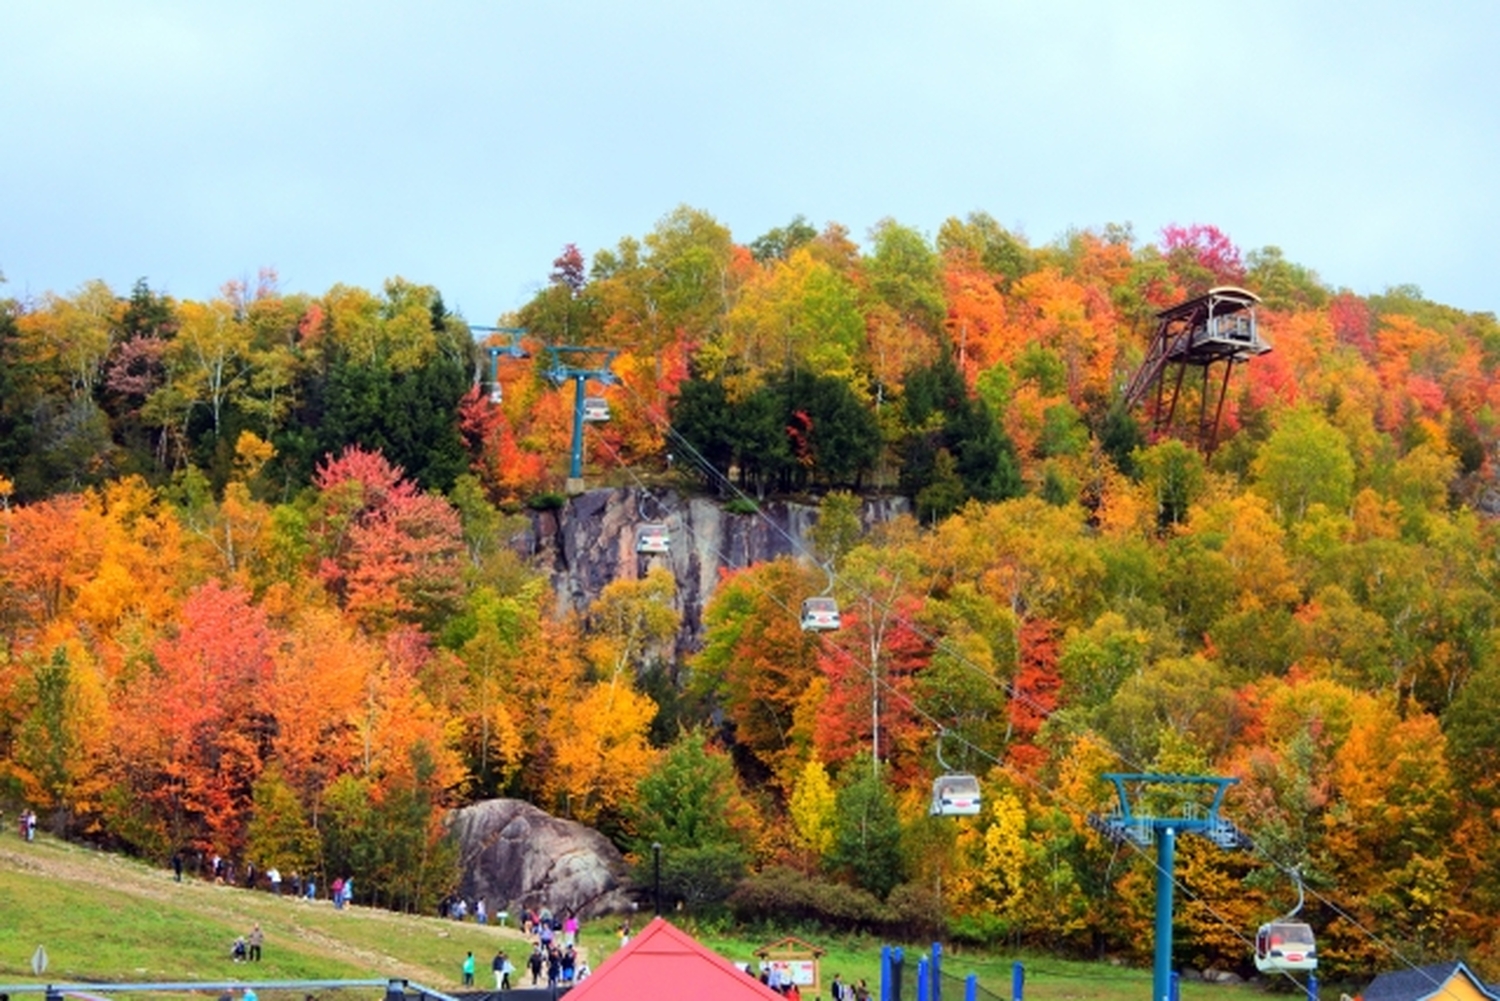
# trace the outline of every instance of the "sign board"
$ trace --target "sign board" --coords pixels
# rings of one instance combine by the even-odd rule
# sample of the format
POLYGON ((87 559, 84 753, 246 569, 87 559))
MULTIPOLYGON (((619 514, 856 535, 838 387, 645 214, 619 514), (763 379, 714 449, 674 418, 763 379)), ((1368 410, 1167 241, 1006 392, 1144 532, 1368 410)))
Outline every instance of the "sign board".
POLYGON ((818 986, 818 964, 816 959, 799 959, 795 960, 769 960, 769 967, 783 974, 777 982, 795 984, 800 988, 818 986))
POLYGON ((820 988, 819 959, 825 951, 799 939, 788 937, 763 947, 754 954, 761 959, 763 967, 779 973, 778 981, 816 990, 820 988))

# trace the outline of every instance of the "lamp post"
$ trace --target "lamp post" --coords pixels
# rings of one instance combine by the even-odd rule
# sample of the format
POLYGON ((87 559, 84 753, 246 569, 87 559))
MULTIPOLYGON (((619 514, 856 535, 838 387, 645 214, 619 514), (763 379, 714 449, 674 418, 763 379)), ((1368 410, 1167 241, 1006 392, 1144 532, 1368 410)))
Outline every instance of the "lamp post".
POLYGON ((661 892, 660 863, 662 846, 660 842, 653 842, 652 846, 654 865, 654 909, 656 918, 661 916, 661 892))

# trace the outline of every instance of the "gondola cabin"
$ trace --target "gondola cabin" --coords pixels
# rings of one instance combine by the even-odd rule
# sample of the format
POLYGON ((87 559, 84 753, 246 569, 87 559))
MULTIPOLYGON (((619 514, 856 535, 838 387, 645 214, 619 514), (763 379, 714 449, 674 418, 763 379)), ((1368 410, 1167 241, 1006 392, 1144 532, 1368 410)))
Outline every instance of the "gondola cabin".
POLYGON ((670 538, 667 525, 658 523, 640 525, 637 530, 636 541, 636 552, 640 554, 664 554, 669 552, 669 546, 670 538))
POLYGON ((952 773, 939 776, 934 782, 930 812, 931 816, 974 816, 980 813, 982 803, 979 783, 974 775, 962 773, 952 773))
POLYGON ((584 399, 582 416, 585 422, 608 422, 611 418, 610 410, 607 400, 602 397, 589 397, 584 399))
POLYGON ((1280 972, 1313 971, 1317 966, 1317 953, 1314 935, 1310 926, 1304 922, 1278 921, 1260 926, 1255 942, 1255 964, 1260 972, 1280 972))
POLYGON ((500 383, 493 383, 489 395, 489 402, 493 405, 500 405, 503 401, 503 392, 500 383))
POLYGON ((801 628, 805 631, 837 631, 841 626, 840 612, 836 601, 832 597, 820 596, 806 599, 802 602, 801 615, 801 628))

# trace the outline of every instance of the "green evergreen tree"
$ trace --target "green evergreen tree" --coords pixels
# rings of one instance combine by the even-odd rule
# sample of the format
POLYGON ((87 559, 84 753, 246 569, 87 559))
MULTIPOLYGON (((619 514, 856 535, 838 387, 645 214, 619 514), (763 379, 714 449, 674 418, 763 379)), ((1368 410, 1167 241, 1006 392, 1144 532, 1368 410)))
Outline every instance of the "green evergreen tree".
POLYGON ((686 731, 640 782, 633 821, 637 833, 631 845, 637 860, 634 879, 639 886, 654 888, 659 851, 662 903, 681 901, 691 910, 723 901, 744 873, 749 860, 748 834, 733 766, 727 755, 711 748, 703 730, 686 731))
POLYGON ((894 797, 887 783, 883 768, 872 767, 868 754, 862 754, 845 766, 836 799, 836 815, 833 847, 827 859, 830 869, 851 879, 855 885, 884 899, 905 879, 905 862, 901 849, 901 828, 894 797))

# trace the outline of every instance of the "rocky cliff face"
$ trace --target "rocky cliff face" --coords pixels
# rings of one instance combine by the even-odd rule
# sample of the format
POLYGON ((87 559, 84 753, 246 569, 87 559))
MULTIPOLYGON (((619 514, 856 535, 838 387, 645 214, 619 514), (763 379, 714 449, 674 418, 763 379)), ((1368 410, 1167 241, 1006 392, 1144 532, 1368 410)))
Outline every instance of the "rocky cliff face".
MULTIPOLYGON (((817 523, 817 507, 785 502, 764 502, 757 514, 730 514, 712 499, 631 488, 586 491, 557 511, 534 513, 530 532, 514 544, 549 570, 560 611, 584 611, 611 581, 642 578, 654 564, 666 565, 674 575, 683 626, 678 642, 679 653, 696 650, 702 642, 702 614, 723 570, 738 568, 788 555, 811 559, 808 532, 817 523), (669 553, 650 555, 636 553, 636 533, 640 524, 665 523, 670 534, 669 553)), ((867 527, 889 520, 909 509, 904 497, 866 499, 860 516, 867 527)))

